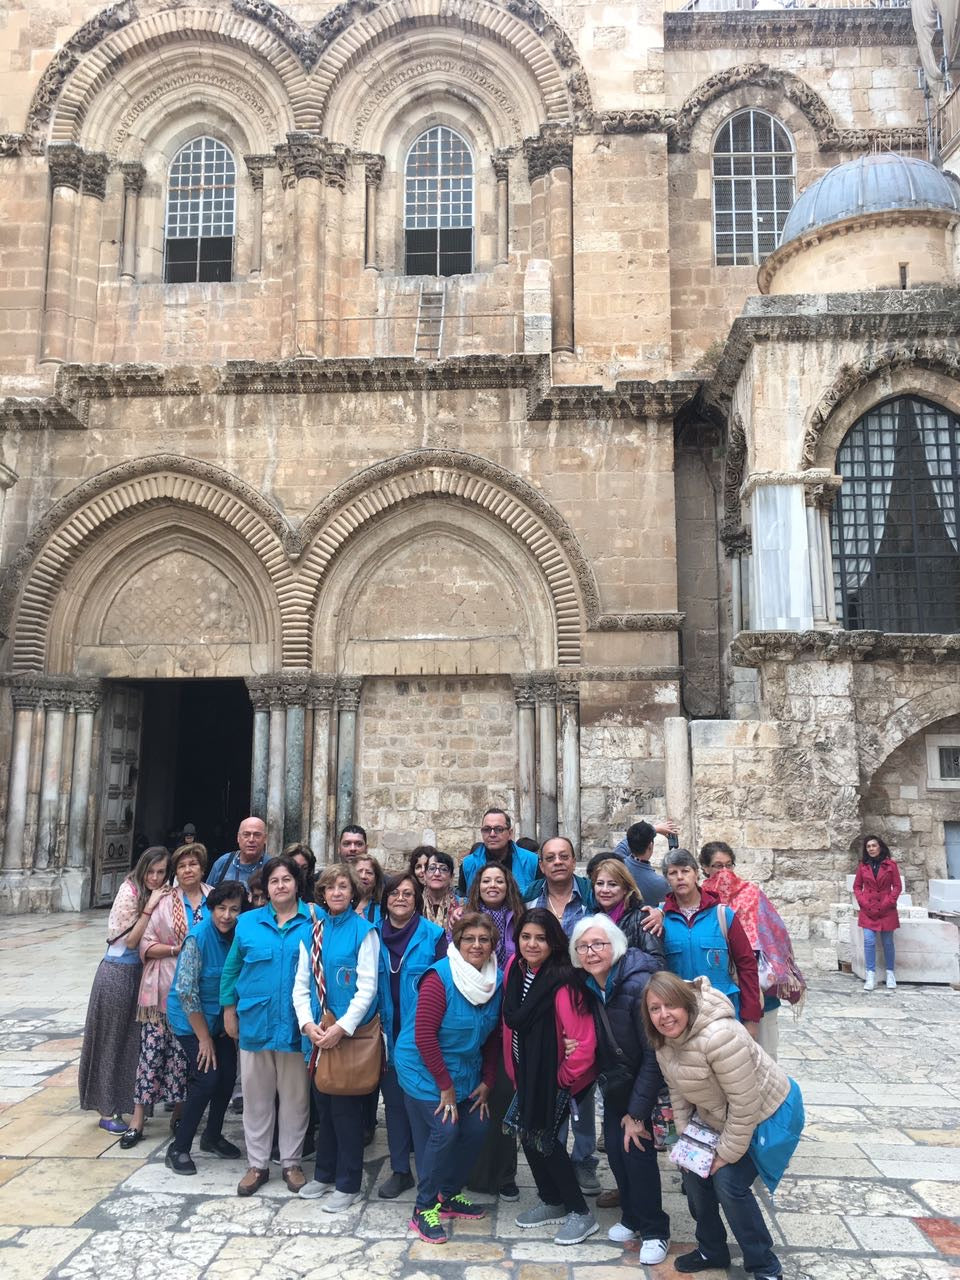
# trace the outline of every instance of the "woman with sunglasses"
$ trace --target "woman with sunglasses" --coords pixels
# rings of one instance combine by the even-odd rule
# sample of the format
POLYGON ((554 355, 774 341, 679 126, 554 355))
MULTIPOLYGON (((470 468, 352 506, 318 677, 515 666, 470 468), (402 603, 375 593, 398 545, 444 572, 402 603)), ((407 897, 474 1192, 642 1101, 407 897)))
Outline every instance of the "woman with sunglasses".
POLYGON ((409 1166, 413 1137, 394 1062, 396 1042, 403 1026, 415 1019, 419 983, 425 971, 447 954, 447 938, 441 927, 423 918, 423 890, 414 872, 405 871, 386 878, 381 900, 379 997, 381 1021, 386 1035, 388 1064, 380 1086, 383 1095, 391 1173, 378 1192, 379 1198, 393 1199, 415 1185, 409 1166))

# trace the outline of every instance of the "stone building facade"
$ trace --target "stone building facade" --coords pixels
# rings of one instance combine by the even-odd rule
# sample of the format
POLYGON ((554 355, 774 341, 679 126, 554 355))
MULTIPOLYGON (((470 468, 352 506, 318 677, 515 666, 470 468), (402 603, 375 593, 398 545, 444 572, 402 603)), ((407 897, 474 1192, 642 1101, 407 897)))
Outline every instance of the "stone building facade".
POLYGON ((226 847, 243 812, 264 814, 273 844, 304 837, 325 858, 340 823, 361 820, 389 860, 426 838, 462 854, 488 801, 507 804, 524 834, 569 833, 586 855, 610 845, 637 816, 674 811, 688 843, 723 836, 739 847, 745 872, 772 883, 802 932, 836 898, 865 822, 905 854, 911 889, 944 870, 953 794, 915 778, 927 735, 950 739, 960 715, 956 635, 844 626, 830 552, 842 441, 873 406, 907 396, 960 414, 958 306, 952 211, 868 215, 851 224, 860 276, 815 233, 771 256, 794 196, 836 168, 881 151, 926 158, 931 138, 908 8, 672 11, 670 5, 494 0, 197 1, 135 0, 52 9, 13 0, 0 35, 1 591, 3 910, 70 909, 109 899, 137 844, 192 819, 213 847, 226 847))

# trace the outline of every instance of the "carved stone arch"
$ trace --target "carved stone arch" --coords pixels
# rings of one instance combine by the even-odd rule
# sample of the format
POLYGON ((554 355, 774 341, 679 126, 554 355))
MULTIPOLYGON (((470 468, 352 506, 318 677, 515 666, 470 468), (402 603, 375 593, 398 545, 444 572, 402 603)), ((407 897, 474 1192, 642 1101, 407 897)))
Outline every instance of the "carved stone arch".
POLYGON ((276 597, 280 618, 284 665, 296 665, 286 661, 291 604, 296 595, 288 552, 294 540, 284 519, 251 488, 214 465, 171 454, 137 459, 90 478, 58 502, 40 522, 12 564, 0 600, 0 619, 11 624, 13 671, 45 671, 51 614, 64 578, 92 543, 134 513, 162 503, 207 512, 250 546, 262 565, 276 597))
POLYGON ((895 396, 915 395, 937 401, 960 416, 960 350, 932 343, 918 343, 881 349, 853 363, 842 366, 813 409, 804 436, 801 460, 802 468, 834 467, 836 454, 844 437, 855 422, 875 404, 895 396))
POLYGON ((421 450, 382 462, 356 474, 327 497, 306 519, 299 534, 303 552, 298 566, 302 589, 309 589, 311 615, 325 574, 340 549, 360 527, 400 504, 428 497, 474 505, 494 515, 526 549, 546 583, 552 604, 557 638, 557 663, 572 666, 580 662, 582 635, 590 620, 599 616, 599 597, 594 576, 571 528, 545 498, 528 483, 494 463, 473 455, 445 450, 421 450))
POLYGON ((805 118, 813 132, 821 150, 835 146, 839 134, 833 114, 819 94, 798 77, 787 71, 762 63, 749 63, 726 68, 703 81, 685 101, 677 113, 676 122, 671 138, 671 149, 681 152, 690 151, 694 130, 707 108, 714 102, 745 86, 759 87, 774 90, 795 106, 805 118))
POLYGON ((950 680, 909 700, 884 719, 882 728, 864 736, 860 754, 860 767, 863 790, 892 753, 930 725, 949 717, 960 715, 960 682, 950 680))
POLYGON ((42 149, 43 142, 79 142, 87 112, 108 86, 112 86, 123 69, 147 55, 163 51, 168 59, 178 45, 215 47, 219 45, 241 50, 248 60, 247 77, 281 86, 284 120, 278 121, 278 133, 303 126, 297 121, 297 107, 307 96, 307 73, 295 52, 283 41, 264 32, 263 25, 248 16, 218 8, 169 8, 140 19, 131 3, 122 3, 103 11, 76 32, 47 67, 37 87, 28 112, 25 131, 35 149, 42 149))

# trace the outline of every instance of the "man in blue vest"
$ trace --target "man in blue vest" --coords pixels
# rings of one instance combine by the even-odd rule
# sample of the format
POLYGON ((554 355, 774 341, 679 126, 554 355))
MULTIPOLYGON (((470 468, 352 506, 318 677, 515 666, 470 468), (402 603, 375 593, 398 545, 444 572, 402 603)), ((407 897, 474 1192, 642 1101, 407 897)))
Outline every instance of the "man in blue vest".
POLYGON ((247 889, 251 877, 265 865, 267 832, 263 819, 251 816, 243 819, 238 830, 238 849, 223 855, 214 863, 207 878, 207 883, 214 887, 224 881, 239 880, 247 889))
POLYGON ((458 890, 463 897, 468 893, 473 879, 488 862, 497 862, 511 872, 521 890, 538 877, 539 872, 537 855, 515 845, 511 816, 502 809, 492 808, 485 812, 481 820, 480 832, 481 840, 461 862, 458 890))

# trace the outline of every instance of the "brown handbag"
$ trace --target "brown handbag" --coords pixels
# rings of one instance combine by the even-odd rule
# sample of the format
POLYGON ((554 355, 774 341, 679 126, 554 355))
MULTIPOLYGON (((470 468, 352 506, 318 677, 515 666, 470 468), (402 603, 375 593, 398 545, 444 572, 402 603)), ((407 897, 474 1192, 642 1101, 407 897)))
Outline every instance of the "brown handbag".
MULTIPOLYGON (((344 1035, 339 1044, 330 1049, 319 1050, 315 1047, 309 1063, 317 1091, 325 1094, 340 1096, 364 1096, 370 1094, 379 1084, 383 1071, 383 1040, 379 1014, 375 1014, 370 1021, 358 1027, 352 1036, 344 1035)), ((309 911, 313 920, 313 942, 311 952, 311 966, 321 1005, 325 1003, 325 985, 322 962, 323 923, 317 917, 312 904, 309 911)), ((324 1008, 320 1022, 321 1029, 326 1030, 336 1022, 335 1014, 324 1008)))

